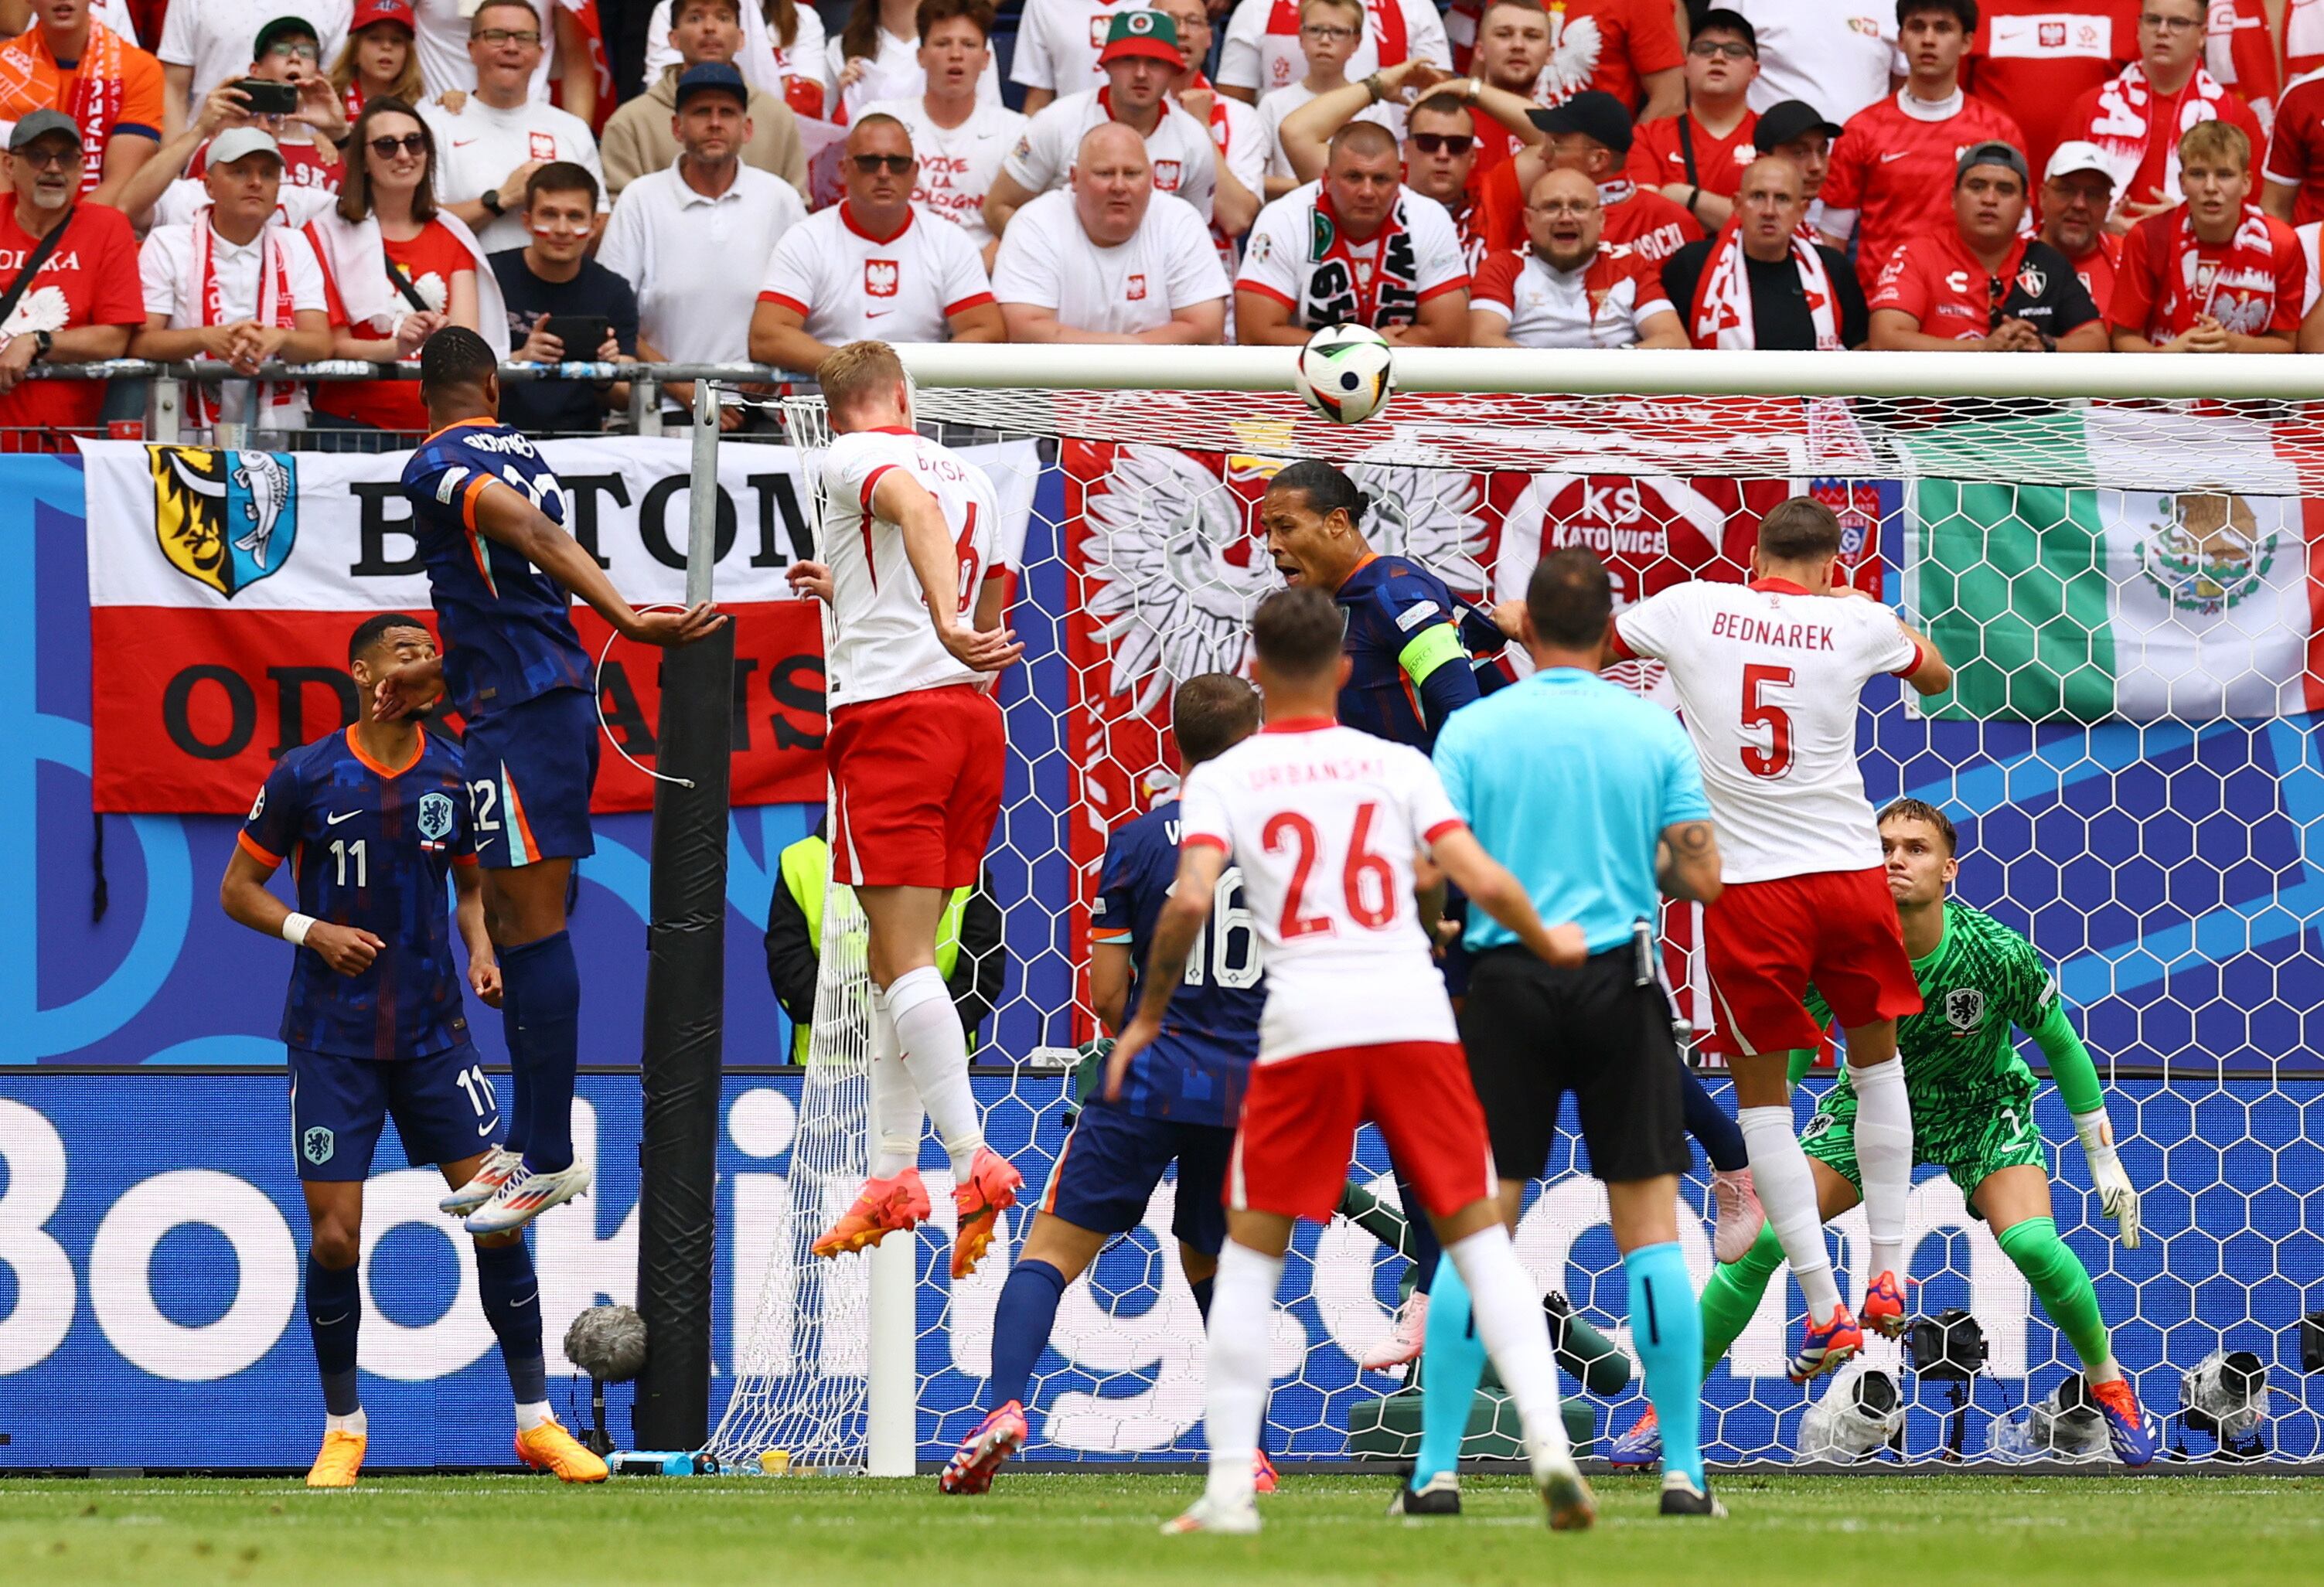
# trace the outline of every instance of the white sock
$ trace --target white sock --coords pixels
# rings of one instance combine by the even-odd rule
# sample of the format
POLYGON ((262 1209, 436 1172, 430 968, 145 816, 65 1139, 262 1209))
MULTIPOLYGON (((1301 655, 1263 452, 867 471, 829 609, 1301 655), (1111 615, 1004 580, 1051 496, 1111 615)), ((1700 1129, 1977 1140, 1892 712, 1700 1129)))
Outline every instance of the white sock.
POLYGON ((900 976, 886 989, 886 1004, 904 1054, 903 1061, 921 1103, 936 1127, 950 1158, 956 1180, 964 1180, 983 1141, 980 1118, 968 1080, 966 1038, 943 976, 932 966, 924 966, 900 976))
POLYGON ((1825 1245, 1813 1177, 1795 1135, 1789 1106, 1739 1108, 1737 1121, 1745 1139, 1753 1181, 1769 1225, 1775 1231, 1795 1281, 1800 1285, 1812 1319, 1828 1320, 1840 1302, 1825 1245))
POLYGON ((925 1116, 911 1075, 905 1065, 897 1031, 883 992, 872 989, 870 1030, 871 1121, 874 1145, 869 1177, 886 1180, 917 1165, 925 1116))
POLYGON ((514 1408, 517 1426, 521 1431, 530 1431, 555 1419, 548 1401, 528 1403, 517 1403, 514 1408))
POLYGON ((340 1432, 361 1437, 367 1437, 367 1418, 364 1410, 359 1407, 357 1410, 346 1416, 327 1416, 326 1420, 327 1432, 340 1432))
POLYGON ((1900 1056, 1863 1068, 1850 1064, 1847 1071, 1858 1103, 1853 1133, 1869 1238, 1870 1258, 1866 1281, 1884 1272, 1894 1272, 1901 1281, 1904 1277, 1905 1205, 1912 1184, 1913 1135, 1909 1098, 1900 1056))
POLYGON ((1285 1265, 1283 1257, 1268 1257, 1229 1239, 1221 1250, 1211 1304, 1205 1361, 1205 1427, 1210 1457, 1204 1494, 1213 1501, 1238 1506, 1250 1502, 1260 1426, 1271 1376, 1268 1366, 1269 1309, 1285 1265))
POLYGON ((1528 1448, 1546 1445, 1554 1453, 1565 1454, 1571 1449, 1559 1407, 1558 1386, 1541 1296, 1516 1255, 1506 1228, 1497 1223, 1443 1249, 1470 1293, 1473 1325, 1496 1371, 1517 1408, 1528 1448))

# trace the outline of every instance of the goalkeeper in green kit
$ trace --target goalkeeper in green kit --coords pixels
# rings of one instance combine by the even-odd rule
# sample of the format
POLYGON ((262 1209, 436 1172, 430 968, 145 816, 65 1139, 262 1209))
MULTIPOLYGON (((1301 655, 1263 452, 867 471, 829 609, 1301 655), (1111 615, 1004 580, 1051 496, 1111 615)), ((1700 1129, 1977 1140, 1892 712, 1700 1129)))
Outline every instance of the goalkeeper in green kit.
MULTIPOLYGON (((2089 1271, 2058 1234, 2051 1204, 2049 1157, 2033 1114, 2039 1083, 2015 1050, 2015 1030, 2024 1029, 2043 1051, 2082 1143, 2105 1215, 2116 1220, 2124 1247, 2139 1244, 2139 1198, 2115 1150, 2096 1068, 2067 1015, 2055 978, 2025 937, 1946 895, 1958 870, 1955 827, 1939 809, 1906 798, 1880 811, 1879 831, 1889 885, 1925 1009, 1899 1021, 1897 1038, 1913 1113, 1915 1162, 1942 1166, 2077 1352, 2118 1461, 2135 1468, 2154 1456, 2156 1437, 2113 1353, 2089 1271)), ((1706 1369, 1721 1358, 1749 1321, 1784 1256, 1770 1226, 1741 1259, 1718 1267, 1701 1294, 1706 1369)), ((1802 1136, 1826 1223, 1861 1200, 1853 1135, 1857 1101, 1844 1071, 1802 1136)), ((1616 1464, 1647 1464, 1659 1457, 1659 1440, 1651 1409, 1610 1447, 1616 1464)), ((1795 1051, 1792 1063, 1794 1085, 1814 1055, 1795 1051)), ((1822 1022, 1831 1016, 1811 988, 1808 1010, 1822 1022)))

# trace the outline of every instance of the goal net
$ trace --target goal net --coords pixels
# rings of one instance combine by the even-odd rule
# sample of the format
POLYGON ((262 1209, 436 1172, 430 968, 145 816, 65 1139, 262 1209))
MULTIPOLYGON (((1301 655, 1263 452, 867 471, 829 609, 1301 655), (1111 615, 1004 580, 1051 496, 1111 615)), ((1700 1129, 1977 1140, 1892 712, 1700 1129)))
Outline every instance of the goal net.
MULTIPOLYGON (((2324 429, 2313 410, 2178 360, 1397 355, 1403 390, 1379 421, 1343 429, 1315 419, 1289 390, 1290 355, 1231 350, 1190 383, 1185 358, 1128 349, 912 349, 920 421, 951 437, 1039 443, 1012 617, 1028 658, 1003 680, 1010 781, 989 867, 1008 969, 975 1055, 989 1137, 1024 1169, 1028 1209, 1055 1164, 1074 1103, 1068 1066, 1096 1035, 1086 985, 1088 909, 1107 832, 1176 788, 1168 700, 1188 676, 1245 668, 1249 615, 1277 583, 1254 512, 1268 480, 1291 459, 1321 457, 1348 467, 1369 498, 1363 528, 1375 550, 1416 558, 1476 604, 1517 595, 1546 550, 1580 543, 1608 560, 1622 604, 1687 577, 1743 578, 1758 517, 1787 496, 1811 494, 1840 512, 1848 577, 1930 632, 1959 670, 1954 690, 1925 705, 1885 679, 1870 687, 1858 743, 1870 797, 1928 798, 1960 825, 1959 898, 2027 934, 2053 968, 2100 1069, 2126 1167, 2144 1196, 2144 1242, 2126 1250, 2102 1216, 2064 1109, 2046 1083, 2036 1112, 2053 1161, 2058 1226, 2094 1275, 2118 1357, 2185 1455, 2313 1460, 2324 1453, 2324 1396, 2301 1371, 2301 1315, 2324 1305, 2324 1234, 2301 1208, 2324 1174, 2324 429)), ((1783 1375, 1801 1300, 1783 1273, 1705 1389, 1714 1460, 2080 1458, 2105 1443, 2076 1408, 2073 1352, 1941 1168, 1921 1168, 1912 1203, 1914 1311, 1972 1316, 1985 1352, 1966 1381, 1876 1344, 1863 1371, 1805 1393, 1783 1375)), ((733 1394, 714 1448, 746 1469, 770 1448, 820 1467, 863 1467, 872 1308, 862 1259, 814 1263, 805 1247, 861 1176, 865 1119, 860 942, 848 960, 834 900, 780 1247, 739 1255, 733 1394)), ((1029 1460, 1187 1461, 1202 1455, 1201 1324, 1178 1267, 1167 1181, 1144 1219, 1067 1292, 1032 1389, 1029 1460)), ((1361 1370, 1410 1281, 1385 1152, 1368 1130, 1349 1167, 1348 1216, 1299 1232, 1273 1320, 1268 1450, 1292 1462, 1406 1455, 1418 1401, 1400 1376, 1361 1370)), ((938 1461, 983 1412, 993 1308, 1028 1210, 1014 1214, 972 1280, 948 1283, 949 1180, 933 1140, 923 1167, 938 1213, 910 1249, 908 1394, 917 1457, 938 1461)), ((1567 1136, 1527 1206, 1517 1244, 1541 1287, 1622 1344, 1625 1284, 1604 1209, 1567 1136)), ((1729 1108, 1688 910, 1663 923, 1674 1016, 1703 1035, 1699 1059, 1729 1108)), ((1711 1269, 1704 1162, 1683 1192, 1682 1241, 1699 1282, 1711 1269)), ((1617 1395, 1574 1393, 1604 1440, 1644 1408, 1636 1378, 1617 1395)), ((1861 1213, 1831 1231, 1844 1290, 1860 1285, 1861 1213)), ((1626 665, 1616 680, 1667 702, 1659 667, 1626 665)), ((1489 686, 1526 669, 1514 652, 1477 662, 1489 686)))

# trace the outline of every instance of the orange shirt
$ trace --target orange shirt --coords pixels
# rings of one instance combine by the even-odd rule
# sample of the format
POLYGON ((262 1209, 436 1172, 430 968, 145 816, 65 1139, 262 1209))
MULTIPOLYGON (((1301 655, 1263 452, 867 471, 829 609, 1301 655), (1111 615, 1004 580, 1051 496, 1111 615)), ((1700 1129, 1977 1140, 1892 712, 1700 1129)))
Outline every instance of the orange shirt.
POLYGON ((164 116, 163 78, 159 60, 94 22, 79 60, 60 64, 51 52, 39 25, 0 46, 0 118, 14 121, 42 108, 57 109, 75 120, 82 129, 84 158, 83 195, 92 191, 101 183, 106 146, 117 133, 142 135, 160 143, 164 116))

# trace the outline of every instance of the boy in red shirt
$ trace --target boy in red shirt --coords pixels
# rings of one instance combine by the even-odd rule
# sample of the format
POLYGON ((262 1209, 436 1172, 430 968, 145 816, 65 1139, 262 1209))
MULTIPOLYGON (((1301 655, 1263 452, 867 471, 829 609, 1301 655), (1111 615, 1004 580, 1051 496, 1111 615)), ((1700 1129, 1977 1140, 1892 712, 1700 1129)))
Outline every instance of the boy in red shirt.
POLYGON ((1756 156, 1753 136, 1757 119, 1745 98, 1759 70, 1757 34, 1748 20, 1732 10, 1714 9, 1704 14, 1686 49, 1687 107, 1681 115, 1637 125, 1625 174, 1642 189, 1654 189, 1683 207, 1708 230, 1716 230, 1729 217, 1743 170, 1756 156))
POLYGON ((2138 222, 2126 242, 2107 315, 2116 352, 2292 353, 2302 314, 2307 272, 2303 253, 2291 227, 2249 202, 2251 143, 2239 126, 2217 119, 2201 122, 2185 132, 2178 145, 2180 177, 2187 196, 2183 205, 2138 222))

